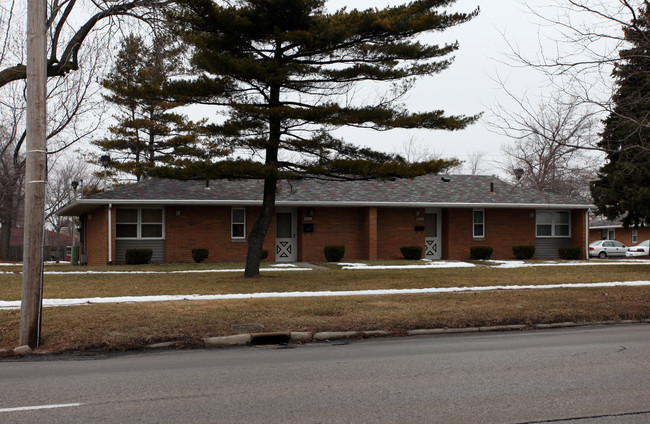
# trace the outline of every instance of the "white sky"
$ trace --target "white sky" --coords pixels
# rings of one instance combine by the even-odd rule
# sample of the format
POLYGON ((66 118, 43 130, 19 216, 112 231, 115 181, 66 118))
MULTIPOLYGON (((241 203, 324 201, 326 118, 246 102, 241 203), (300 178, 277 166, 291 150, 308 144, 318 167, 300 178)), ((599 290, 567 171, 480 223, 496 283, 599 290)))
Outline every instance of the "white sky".
MULTIPOLYGON (((503 63, 508 49, 506 39, 517 44, 521 50, 530 53, 533 57, 539 53, 540 39, 547 39, 553 29, 539 25, 539 18, 535 16, 522 4, 522 0, 500 0, 496 1, 458 0, 452 9, 468 13, 480 5, 480 14, 469 22, 425 39, 440 44, 457 41, 460 45, 452 65, 440 74, 421 80, 409 96, 407 105, 415 111, 441 109, 450 114, 470 115, 485 112, 480 121, 464 130, 455 132, 439 131, 410 131, 394 130, 386 133, 366 132, 358 130, 346 130, 345 137, 358 144, 363 144, 388 152, 399 152, 404 141, 411 138, 443 157, 454 157, 465 161, 471 153, 482 152, 486 163, 481 173, 499 173, 498 167, 493 162, 503 159, 501 146, 512 142, 508 137, 489 131, 487 123, 490 119, 489 107, 497 102, 509 104, 508 98, 495 80, 497 76, 508 81, 508 90, 534 98, 539 94, 548 93, 548 81, 534 70, 513 67, 503 63)), ((371 7, 377 8, 405 3, 404 1, 376 0, 329 0, 328 5, 332 10, 345 6, 362 10, 371 7)), ((531 6, 548 6, 549 2, 541 0, 528 0, 531 6)))

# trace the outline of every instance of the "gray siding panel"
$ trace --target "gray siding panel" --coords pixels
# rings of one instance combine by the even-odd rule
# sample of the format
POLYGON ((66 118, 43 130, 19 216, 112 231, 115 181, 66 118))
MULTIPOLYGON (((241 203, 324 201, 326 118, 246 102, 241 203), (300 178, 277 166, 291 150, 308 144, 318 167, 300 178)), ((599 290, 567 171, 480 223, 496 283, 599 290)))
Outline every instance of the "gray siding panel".
POLYGON ((558 248, 563 247, 569 247, 573 244, 571 238, 536 238, 536 244, 535 257, 539 259, 557 259, 559 256, 558 252, 558 248))
POLYGON ((149 248, 153 250, 151 262, 165 262, 165 240, 121 240, 117 239, 116 241, 115 264, 124 264, 126 251, 127 249, 136 248, 149 248))

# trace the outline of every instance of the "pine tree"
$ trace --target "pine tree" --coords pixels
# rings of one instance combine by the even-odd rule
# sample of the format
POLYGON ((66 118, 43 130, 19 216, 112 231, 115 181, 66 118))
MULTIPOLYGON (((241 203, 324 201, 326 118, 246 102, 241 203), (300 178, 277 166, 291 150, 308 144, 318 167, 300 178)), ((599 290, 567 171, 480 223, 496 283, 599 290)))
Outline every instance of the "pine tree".
POLYGON ((632 24, 624 28, 624 36, 630 47, 619 52, 620 59, 616 65, 613 74, 616 80, 617 89, 612 99, 614 106, 611 113, 605 120, 599 147, 607 152, 607 163, 599 170, 598 179, 591 184, 592 195, 599 213, 613 220, 623 216, 624 227, 648 224, 650 219, 650 7, 646 1, 645 6, 640 10, 632 24))
POLYGON ((104 97, 118 109, 119 114, 115 116, 118 124, 109 128, 110 137, 92 142, 111 154, 112 160, 109 166, 116 171, 134 175, 139 182, 156 164, 168 165, 188 157, 204 159, 210 156, 206 147, 210 144, 203 143, 201 128, 205 121, 197 122, 189 121, 185 115, 173 111, 184 103, 166 100, 161 93, 169 80, 181 67, 181 47, 173 45, 168 37, 157 36, 151 46, 147 46, 141 36, 129 35, 124 40, 113 69, 101 85, 109 92, 104 97))
POLYGON ((458 45, 427 45, 416 40, 419 34, 443 30, 470 20, 479 12, 447 14, 436 10, 455 2, 451 0, 419 0, 400 6, 361 11, 344 9, 331 13, 326 12, 324 0, 244 0, 233 2, 206 0, 179 0, 177 9, 169 14, 173 29, 193 50, 192 64, 200 71, 200 77, 175 85, 175 95, 182 94, 185 101, 222 106, 226 119, 207 128, 235 149, 261 154, 263 161, 248 159, 190 161, 166 171, 165 176, 180 178, 264 178, 264 189, 262 210, 248 237, 249 244, 245 277, 258 276, 262 244, 275 211, 276 182, 280 179, 316 178, 363 179, 412 177, 423 174, 441 172, 458 162, 439 160, 409 164, 401 157, 359 147, 336 137, 333 131, 342 127, 371 128, 380 131, 401 128, 460 130, 476 120, 477 116, 446 116, 442 110, 418 113, 407 110, 399 100, 412 88, 417 77, 432 75, 447 68, 458 45), (381 83, 388 83, 392 89, 378 99, 355 102, 355 90, 362 86, 377 88, 381 83))

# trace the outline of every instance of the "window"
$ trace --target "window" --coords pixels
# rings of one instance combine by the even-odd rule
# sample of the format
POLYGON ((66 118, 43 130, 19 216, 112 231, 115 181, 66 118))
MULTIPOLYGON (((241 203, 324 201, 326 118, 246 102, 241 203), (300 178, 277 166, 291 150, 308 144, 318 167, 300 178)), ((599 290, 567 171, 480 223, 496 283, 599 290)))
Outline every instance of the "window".
POLYGON ((244 208, 232 208, 231 213, 231 239, 245 239, 246 229, 245 221, 246 215, 244 208))
POLYGON ((537 211, 536 216, 536 237, 570 237, 570 211, 537 211))
POLYGON ((116 210, 116 238, 138 238, 138 208, 130 209, 120 209, 122 208, 116 210))
POLYGON ((566 237, 570 236, 570 216, 568 211, 566 212, 554 212, 554 236, 559 237, 566 237))
POLYGON ((480 209, 481 210, 473 210, 473 238, 485 238, 485 214, 484 210, 480 209))
POLYGON ((636 244, 638 242, 638 238, 637 229, 632 229, 632 244, 636 244))
POLYGON ((164 237, 163 232, 164 213, 162 208, 118 208, 116 211, 116 238, 135 239, 160 239, 164 237))

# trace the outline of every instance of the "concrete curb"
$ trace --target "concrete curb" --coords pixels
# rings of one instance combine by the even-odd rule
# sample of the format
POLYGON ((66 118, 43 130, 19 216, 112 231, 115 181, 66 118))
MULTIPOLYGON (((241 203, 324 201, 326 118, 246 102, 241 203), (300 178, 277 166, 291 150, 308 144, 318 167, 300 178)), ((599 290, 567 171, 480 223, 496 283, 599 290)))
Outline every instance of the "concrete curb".
MULTIPOLYGON (((203 339, 206 347, 217 347, 240 346, 255 344, 255 339, 263 337, 269 339, 282 337, 293 343, 306 343, 312 341, 326 341, 339 340, 360 337, 387 337, 396 333, 382 330, 373 330, 369 331, 340 331, 318 332, 258 333, 234 335, 208 338, 203 339)), ((525 324, 475 327, 418 329, 410 330, 405 333, 409 336, 485 332, 510 331, 522 331, 528 329, 542 329, 565 328, 584 326, 627 324, 650 323, 650 319, 644 320, 604 321, 597 322, 581 323, 569 322, 542 324, 526 325, 525 324)))
POLYGON ((220 347, 235 346, 246 345, 250 344, 252 338, 250 334, 238 334, 234 335, 217 337, 204 338, 203 340, 206 347, 220 347))

